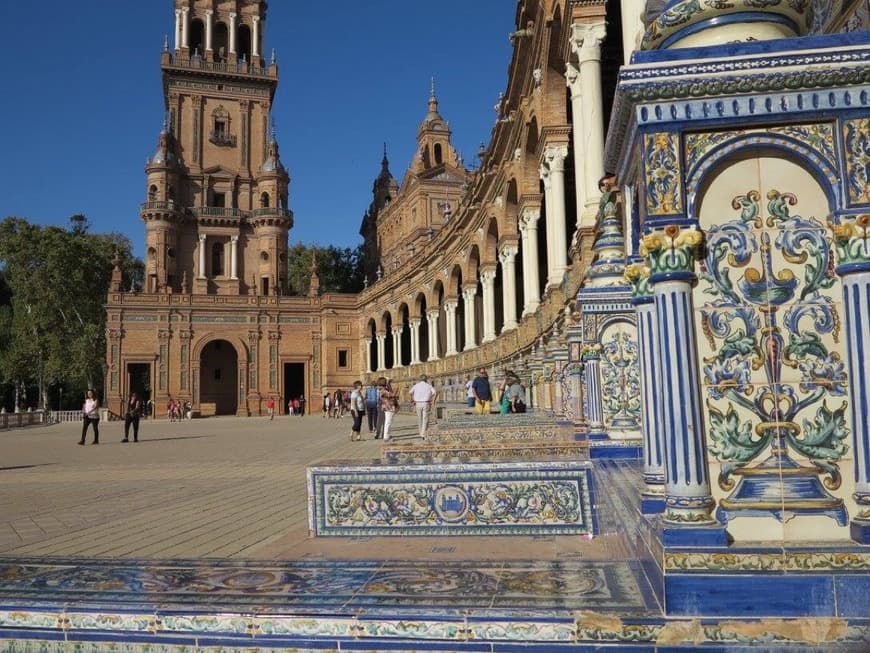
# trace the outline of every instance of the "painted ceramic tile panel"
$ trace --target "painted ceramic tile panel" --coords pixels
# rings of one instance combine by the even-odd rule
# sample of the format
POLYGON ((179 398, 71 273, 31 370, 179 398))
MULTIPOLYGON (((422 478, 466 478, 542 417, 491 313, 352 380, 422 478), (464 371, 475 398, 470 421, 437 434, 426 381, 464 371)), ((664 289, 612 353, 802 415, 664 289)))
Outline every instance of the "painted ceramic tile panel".
MULTIPOLYGON (((840 488, 840 466, 849 446, 847 387, 843 348, 838 335, 842 319, 839 282, 833 271, 833 248, 823 220, 828 212, 825 195, 813 177, 794 163, 772 156, 745 160, 715 176, 699 205, 699 217, 706 234, 706 251, 694 299, 702 320, 698 343, 706 340, 703 370, 709 452, 717 460, 719 519, 728 521, 746 516, 789 521, 794 516, 822 516, 844 526, 847 515, 840 488)), ((826 530, 813 529, 815 539, 840 535, 832 522, 826 530)))
POLYGON ((638 349, 636 327, 628 322, 615 322, 608 326, 601 335, 601 382, 602 400, 605 423, 608 431, 624 431, 639 432, 640 425, 641 399, 638 360, 638 349))
POLYGON ((846 170, 850 201, 855 204, 863 204, 870 203, 870 118, 860 118, 843 122, 843 140, 846 152, 846 170))

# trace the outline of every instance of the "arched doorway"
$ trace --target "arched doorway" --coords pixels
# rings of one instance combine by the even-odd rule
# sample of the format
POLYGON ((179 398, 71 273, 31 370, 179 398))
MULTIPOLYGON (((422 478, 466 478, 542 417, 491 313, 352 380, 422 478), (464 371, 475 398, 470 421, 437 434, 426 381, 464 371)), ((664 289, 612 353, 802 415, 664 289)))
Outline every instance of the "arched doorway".
POLYGON ((213 415, 235 415, 238 407, 238 353, 230 342, 218 339, 210 342, 204 347, 200 356, 200 408, 204 414, 209 414, 213 404, 213 415))

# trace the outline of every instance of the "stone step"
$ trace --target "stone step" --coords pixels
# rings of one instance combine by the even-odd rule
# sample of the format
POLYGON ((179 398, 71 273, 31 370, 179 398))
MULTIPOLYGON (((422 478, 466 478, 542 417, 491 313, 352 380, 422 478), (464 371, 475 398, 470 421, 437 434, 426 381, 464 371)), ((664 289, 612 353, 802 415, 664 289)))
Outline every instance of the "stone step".
POLYGON ((546 424, 490 424, 486 423, 474 428, 458 428, 444 427, 431 431, 428 436, 429 441, 435 444, 451 444, 465 443, 473 445, 480 443, 489 442, 492 447, 500 443, 516 441, 531 442, 544 440, 549 441, 574 441, 574 434, 571 426, 552 423, 546 424))
POLYGON ((513 459, 536 460, 564 458, 575 459, 588 459, 589 448, 587 442, 561 441, 539 442, 520 441, 508 442, 485 441, 478 443, 418 443, 387 445, 382 446, 382 461, 391 465, 455 463, 464 463, 509 460, 513 459))

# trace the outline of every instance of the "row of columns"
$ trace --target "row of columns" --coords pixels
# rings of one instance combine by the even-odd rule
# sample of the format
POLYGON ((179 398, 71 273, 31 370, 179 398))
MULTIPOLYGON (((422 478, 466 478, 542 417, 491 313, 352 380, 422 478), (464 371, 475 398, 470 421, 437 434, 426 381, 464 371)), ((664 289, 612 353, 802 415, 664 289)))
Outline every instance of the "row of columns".
MULTIPOLYGON (((203 279, 207 277, 206 271, 207 253, 206 241, 208 237, 204 234, 199 234, 198 264, 198 278, 203 279)), ((238 279, 238 243, 239 237, 234 235, 230 237, 230 279, 238 279)))
MULTIPOLYGON (((189 7, 175 9, 175 49, 189 48, 189 7)), ((208 9, 205 13, 205 52, 213 51, 213 22, 214 10, 208 9)), ((236 23, 238 16, 236 12, 230 12, 229 17, 229 25, 228 29, 229 41, 228 46, 230 54, 236 54, 236 23)), ((260 27, 259 29, 260 16, 252 16, 252 56, 259 56, 260 27)))

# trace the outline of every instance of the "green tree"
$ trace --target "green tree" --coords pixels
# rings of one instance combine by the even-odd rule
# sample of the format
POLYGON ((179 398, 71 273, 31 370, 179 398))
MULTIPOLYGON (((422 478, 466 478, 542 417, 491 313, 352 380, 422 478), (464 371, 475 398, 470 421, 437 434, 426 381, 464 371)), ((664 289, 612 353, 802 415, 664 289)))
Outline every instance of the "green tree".
POLYGON ((317 270, 321 293, 353 293, 361 291, 363 287, 363 249, 362 245, 352 249, 332 246, 323 247, 298 243, 288 248, 288 286, 291 295, 307 295, 310 286, 312 259, 316 254, 317 270))
MULTIPOLYGON (((112 269, 112 260, 117 252, 126 283, 134 286, 141 283, 143 264, 132 257, 130 240, 119 234, 91 235, 85 216, 73 216, 68 230, 55 226, 33 225, 23 218, 11 217, 0 222, 0 265, 11 293, 11 316, 5 321, 8 336, 0 347, 3 379, 21 389, 30 384, 39 385, 42 405, 46 405, 49 385, 61 383, 70 388, 101 387, 105 357, 105 301, 112 269)), ((5 327, 0 317, 0 329, 5 327)))

